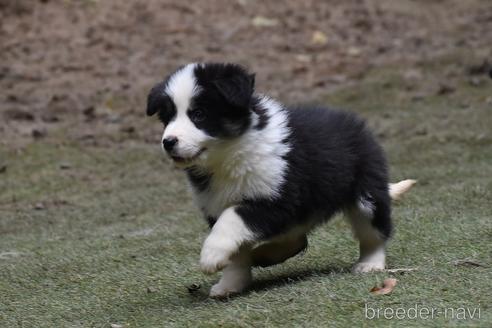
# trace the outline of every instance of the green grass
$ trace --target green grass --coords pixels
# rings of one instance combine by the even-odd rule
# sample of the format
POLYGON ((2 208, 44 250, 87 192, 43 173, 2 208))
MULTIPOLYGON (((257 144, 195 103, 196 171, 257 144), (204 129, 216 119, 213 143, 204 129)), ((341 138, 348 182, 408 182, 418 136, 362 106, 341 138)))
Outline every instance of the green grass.
MULTIPOLYGON (((397 68, 371 72, 361 83, 327 96, 327 102, 357 111, 367 118, 381 140, 389 156, 392 179, 415 178, 420 182, 394 209, 396 233, 389 247, 388 265, 392 268, 413 267, 416 271, 396 276, 399 282, 393 293, 385 296, 373 296, 368 291, 391 273, 352 275, 348 270, 357 257, 357 247, 345 222, 338 217, 312 235, 309 248, 305 254, 273 268, 255 270, 255 284, 247 293, 224 302, 207 299, 207 290, 218 278, 201 275, 197 264, 201 243, 208 229, 192 205, 184 183, 184 176, 163 160, 158 145, 131 143, 102 147, 88 146, 53 138, 31 143, 20 152, 6 149, 0 149, 0 164, 7 164, 7 171, 0 176, 0 327, 107 327, 115 323, 130 327, 185 326, 233 327, 286 326, 332 327, 381 326, 438 327, 447 326, 492 327, 492 260, 491 256, 492 236, 492 105, 487 104, 492 84, 488 80, 482 87, 472 87, 465 81, 457 80, 455 93, 441 96, 429 91, 423 99, 412 100, 412 95, 428 88, 424 85, 409 91, 397 68), (480 320, 434 319, 407 320, 364 319, 365 304, 372 308, 424 307, 447 308, 480 308, 480 320), (453 261, 467 258, 480 263, 482 267, 456 266, 453 261), (194 283, 202 287, 191 294, 186 287, 194 283), (59 168, 62 162, 70 165, 68 169, 59 168), (41 202, 43 209, 35 209, 41 202)), ((430 76, 437 71, 433 69, 423 79, 433 86, 430 76)))

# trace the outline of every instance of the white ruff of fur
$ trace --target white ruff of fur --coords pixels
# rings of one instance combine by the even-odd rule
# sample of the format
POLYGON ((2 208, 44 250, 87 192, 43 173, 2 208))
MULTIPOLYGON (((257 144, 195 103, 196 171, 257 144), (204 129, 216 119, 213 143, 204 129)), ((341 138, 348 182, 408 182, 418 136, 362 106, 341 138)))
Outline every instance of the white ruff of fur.
POLYGON ((287 113, 278 102, 266 97, 262 96, 259 106, 264 107, 269 118, 267 126, 260 130, 253 128, 258 118, 254 112, 252 127, 244 135, 232 141, 220 141, 213 154, 207 155, 203 164, 213 175, 210 188, 202 193, 195 190, 195 199, 200 208, 204 209, 206 215, 217 217, 227 208, 238 203, 241 199, 248 198, 252 199, 263 197, 273 199, 279 196, 279 190, 284 180, 288 162, 283 157, 290 151, 290 146, 282 141, 289 137, 290 132, 287 126, 288 120, 287 113))

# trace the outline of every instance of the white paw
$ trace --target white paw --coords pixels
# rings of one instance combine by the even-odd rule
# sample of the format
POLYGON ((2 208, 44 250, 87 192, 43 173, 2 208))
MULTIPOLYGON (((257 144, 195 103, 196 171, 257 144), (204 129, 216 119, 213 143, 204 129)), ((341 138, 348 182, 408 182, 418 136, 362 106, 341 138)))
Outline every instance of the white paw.
POLYGON ((221 270, 230 263, 230 259, 233 254, 237 251, 237 247, 233 243, 229 243, 225 240, 218 240, 207 238, 201 251, 200 266, 201 271, 207 274, 212 274, 216 272, 221 270))
POLYGON ((216 284, 211 287, 210 291, 209 296, 213 298, 223 298, 240 293, 246 289, 251 283, 251 279, 240 280, 242 281, 237 281, 233 284, 227 282, 222 279, 216 284))
POLYGON ((223 286, 220 282, 212 286, 210 291, 209 296, 213 298, 225 298, 227 297, 241 292, 241 289, 233 288, 225 286, 223 286))
POLYGON ((354 273, 364 273, 376 271, 381 271, 385 269, 385 263, 383 262, 357 262, 352 269, 353 274, 354 273))

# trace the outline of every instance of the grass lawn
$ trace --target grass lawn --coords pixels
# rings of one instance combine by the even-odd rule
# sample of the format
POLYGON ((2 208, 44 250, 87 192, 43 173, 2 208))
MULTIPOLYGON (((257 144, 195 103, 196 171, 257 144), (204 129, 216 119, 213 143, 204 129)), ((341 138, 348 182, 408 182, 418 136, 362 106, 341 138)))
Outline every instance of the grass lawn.
POLYGON ((390 161, 392 181, 413 177, 420 182, 402 201, 394 206, 395 235, 389 246, 388 267, 417 269, 405 274, 380 273, 353 275, 348 271, 357 257, 357 246, 346 223, 339 216, 311 235, 308 252, 276 267, 254 270, 255 284, 249 292, 226 301, 208 300, 207 291, 218 277, 201 275, 198 266, 199 250, 208 228, 193 206, 184 183, 185 178, 163 158, 159 146, 134 141, 107 146, 87 146, 55 135, 30 144, 21 151, 0 149, 0 163, 8 166, 0 177, 0 327, 109 327, 116 324, 126 327, 186 326, 233 327, 289 326, 334 327, 382 326, 437 327, 449 326, 492 327, 492 250, 492 81, 483 79, 478 86, 470 84, 466 77, 456 79, 451 90, 440 90, 434 77, 441 67, 423 66, 423 82, 409 83, 401 69, 391 67, 370 72, 361 82, 328 95, 325 102, 354 110, 366 117, 385 147, 390 161), (445 318, 443 311, 433 319, 367 319, 364 314, 378 308, 412 308, 455 309, 455 318, 445 318), (373 296, 368 290, 390 276, 395 276, 399 282, 391 295, 373 296), (456 319, 459 308, 479 309, 474 318, 456 319), (471 260, 471 264, 456 265, 455 260, 471 260), (200 284, 200 289, 190 292, 187 287, 200 284))

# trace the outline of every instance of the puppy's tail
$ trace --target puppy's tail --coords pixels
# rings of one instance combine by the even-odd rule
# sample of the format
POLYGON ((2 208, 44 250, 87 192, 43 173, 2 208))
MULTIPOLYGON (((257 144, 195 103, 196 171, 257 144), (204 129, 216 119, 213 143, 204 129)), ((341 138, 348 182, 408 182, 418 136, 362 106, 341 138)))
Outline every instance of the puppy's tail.
POLYGON ((390 183, 389 186, 389 190, 390 196, 392 200, 399 200, 401 196, 409 190, 418 181, 411 179, 406 179, 408 180, 403 180, 397 183, 390 183))

